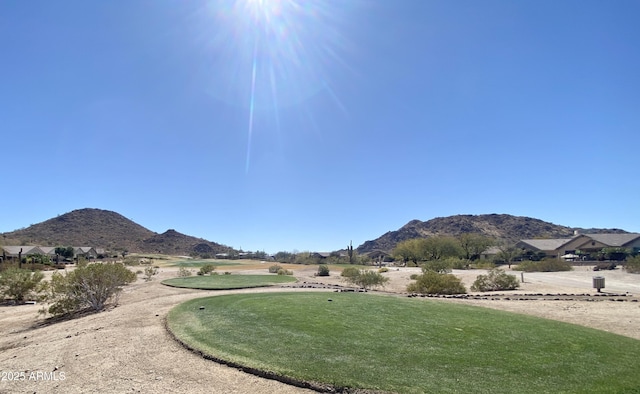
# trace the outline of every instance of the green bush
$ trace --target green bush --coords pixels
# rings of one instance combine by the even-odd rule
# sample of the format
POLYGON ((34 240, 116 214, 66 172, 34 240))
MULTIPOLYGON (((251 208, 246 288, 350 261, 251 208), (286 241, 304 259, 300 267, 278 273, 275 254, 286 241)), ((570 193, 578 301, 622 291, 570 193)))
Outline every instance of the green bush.
POLYGON ((470 261, 465 259, 454 258, 450 258, 445 260, 450 268, 452 269, 465 270, 470 268, 470 261))
POLYGON ((348 278, 356 276, 360 274, 360 269, 356 267, 347 267, 341 272, 341 276, 345 278, 348 278))
POLYGON ((28 298, 35 298, 40 299, 39 295, 46 287, 46 282, 42 282, 44 275, 41 271, 37 271, 33 272, 29 270, 17 268, 10 268, 0 272, 0 297, 12 299, 17 303, 21 303, 28 298))
POLYGON ((128 256, 123 260, 124 265, 129 266, 138 266, 142 263, 140 263, 140 258, 136 256, 128 256))
POLYGON ((268 272, 271 273, 278 273, 279 270, 284 269, 279 265, 277 264, 273 264, 275 265, 271 265, 268 269, 268 272))
POLYGON ((389 271, 390 270, 386 267, 381 267, 383 268, 379 268, 378 271, 380 273, 384 273, 389 271))
POLYGON ((474 268, 479 269, 490 269, 488 270, 495 268, 496 266, 495 262, 488 260, 476 260, 473 265, 474 268))
POLYGON ((293 275, 293 271, 284 269, 280 269, 277 271, 277 275, 293 275))
POLYGON ((330 271, 328 266, 325 264, 320 264, 318 267, 317 276, 328 276, 330 275, 330 271))
POLYGON ((515 275, 507 274, 503 269, 494 268, 486 275, 478 275, 471 288, 472 291, 478 291, 483 292, 490 291, 513 290, 519 287, 519 283, 515 275))
POLYGON ((625 264, 625 270, 630 273, 640 273, 640 255, 638 255, 634 257, 628 257, 625 264))
POLYGON ((524 261, 519 263, 514 269, 515 270, 527 272, 550 272, 569 271, 573 269, 570 263, 559 259, 544 259, 540 261, 524 261))
POLYGON ((452 274, 440 273, 430 270, 425 270, 423 274, 418 276, 416 282, 412 283, 407 286, 407 291, 411 293, 430 294, 462 294, 466 293, 466 289, 459 278, 452 274))
POLYGON ((415 273, 413 274, 411 274, 410 277, 411 280, 415 280, 419 278, 418 277, 421 275, 415 273))
POLYGON ((389 278, 384 276, 378 272, 366 269, 356 269, 358 273, 354 274, 353 272, 349 273, 350 276, 345 276, 345 280, 352 284, 363 288, 366 290, 379 286, 384 286, 389 280, 389 278))
POLYGON ((200 275, 204 275, 211 274, 216 268, 215 266, 211 264, 208 264, 201 267, 197 274, 200 275))

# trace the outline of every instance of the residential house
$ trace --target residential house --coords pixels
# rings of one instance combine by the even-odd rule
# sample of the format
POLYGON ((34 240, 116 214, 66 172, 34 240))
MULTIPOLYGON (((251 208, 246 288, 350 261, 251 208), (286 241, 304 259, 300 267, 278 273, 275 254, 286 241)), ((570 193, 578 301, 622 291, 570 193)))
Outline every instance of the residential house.
POLYGON ((603 249, 614 248, 626 249, 636 253, 640 252, 640 234, 636 233, 603 233, 599 234, 579 234, 571 238, 551 239, 528 239, 522 240, 516 244, 517 247, 527 251, 539 252, 544 253, 545 257, 562 258, 573 260, 578 258, 589 259, 595 259, 603 249))
POLYGON ((97 257, 97 253, 96 250, 92 247, 74 247, 74 256, 75 258, 79 257, 83 257, 87 259, 93 259, 97 257))

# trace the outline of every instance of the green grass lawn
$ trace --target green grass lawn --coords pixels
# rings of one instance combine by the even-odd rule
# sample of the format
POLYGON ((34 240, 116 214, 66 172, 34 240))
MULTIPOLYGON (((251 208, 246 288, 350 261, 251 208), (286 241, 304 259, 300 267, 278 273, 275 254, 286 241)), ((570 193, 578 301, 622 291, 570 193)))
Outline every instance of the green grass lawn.
POLYGON ((215 290, 236 289, 260 287, 271 286, 286 283, 296 282, 296 278, 284 275, 237 275, 232 275, 191 276, 187 277, 181 277, 173 278, 162 281, 162 284, 175 287, 200 289, 207 290, 215 290))
POLYGON ((186 260, 184 261, 177 261, 170 265, 173 266, 189 268, 199 268, 206 265, 213 265, 217 267, 222 266, 232 266, 243 265, 239 262, 227 260, 186 260))
POLYGON ((601 393, 640 392, 640 341, 580 326, 500 311, 439 301, 356 293, 265 293, 216 296, 192 300, 179 305, 169 312, 168 327, 178 338, 189 346, 220 359, 305 381, 323 382, 338 387, 362 388, 403 393, 601 393))

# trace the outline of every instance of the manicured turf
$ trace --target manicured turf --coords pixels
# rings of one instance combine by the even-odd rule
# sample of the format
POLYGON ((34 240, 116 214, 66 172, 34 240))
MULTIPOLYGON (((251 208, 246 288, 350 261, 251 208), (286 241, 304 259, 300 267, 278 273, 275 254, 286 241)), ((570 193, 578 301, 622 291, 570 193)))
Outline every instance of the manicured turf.
POLYGON ((279 284, 295 282, 295 278, 291 276, 281 275, 225 275, 221 275, 180 277, 163 280, 162 284, 175 287, 200 289, 207 290, 213 290, 236 289, 260 287, 271 286, 279 284))
POLYGON ((188 260, 184 261, 178 261, 170 265, 175 266, 189 268, 199 268, 206 265, 213 265, 217 267, 220 266, 236 266, 242 264, 239 262, 227 260, 188 260))
POLYGON ((595 393, 639 392, 640 384, 640 341, 575 325, 483 308, 430 300, 355 293, 264 293, 207 297, 186 302, 170 310, 167 326, 184 344, 223 360, 305 381, 323 382, 338 387, 354 387, 404 393, 595 393))

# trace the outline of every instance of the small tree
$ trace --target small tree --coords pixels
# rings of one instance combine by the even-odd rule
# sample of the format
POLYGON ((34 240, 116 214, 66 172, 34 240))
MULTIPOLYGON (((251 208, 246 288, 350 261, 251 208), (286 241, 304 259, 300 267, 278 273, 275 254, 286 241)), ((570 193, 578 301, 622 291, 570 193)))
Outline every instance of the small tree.
POLYGON ((55 248, 55 253, 60 256, 64 258, 69 258, 69 259, 73 258, 73 257, 75 253, 74 248, 70 246, 66 247, 60 246, 55 248))
POLYGON ((40 271, 31 272, 30 270, 15 268, 11 268, 0 272, 0 293, 3 297, 12 299, 17 303, 22 303, 25 299, 34 297, 39 298, 38 293, 42 292, 46 287, 46 282, 42 282, 44 276, 42 272, 40 271))
POLYGON ((518 281, 515 275, 508 274, 503 270, 498 268, 494 268, 486 275, 478 275, 471 288, 472 291, 478 291, 483 292, 490 291, 513 290, 519 287, 518 281))
POLYGON ((521 253, 519 249, 514 245, 509 244, 504 242, 497 245, 499 252, 497 258, 507 264, 510 269, 513 261, 521 253))
POLYGON ((158 274, 158 268, 153 266, 149 266, 144 269, 144 275, 145 281, 151 281, 152 277, 158 274))
POLYGON ((320 264, 318 267, 317 276, 329 276, 330 274, 329 267, 325 264, 320 264))
POLYGON ((401 260, 406 264, 411 260, 417 267, 417 262, 422 259, 420 251, 420 244, 422 241, 417 238, 403 241, 397 244, 392 253, 395 259, 401 260))
POLYGON ((124 286, 136 280, 136 274, 128 269, 122 263, 100 263, 78 267, 74 270, 63 275, 59 273, 54 273, 51 280, 49 300, 53 302, 48 311, 54 315, 62 315, 88 309, 97 312, 102 310, 110 303, 117 303, 120 292, 124 286))
POLYGON ((439 273, 451 273, 451 267, 449 262, 447 258, 447 260, 434 260, 428 261, 422 265, 422 271, 433 271, 439 273))
POLYGON ((488 248, 495 244, 494 240, 481 234, 475 233, 464 233, 458 236, 458 240, 463 251, 463 257, 467 260, 474 260, 480 257, 481 254, 488 248))

